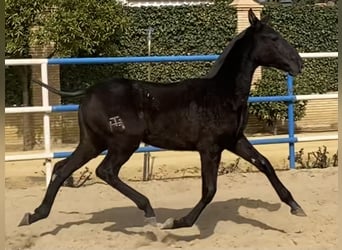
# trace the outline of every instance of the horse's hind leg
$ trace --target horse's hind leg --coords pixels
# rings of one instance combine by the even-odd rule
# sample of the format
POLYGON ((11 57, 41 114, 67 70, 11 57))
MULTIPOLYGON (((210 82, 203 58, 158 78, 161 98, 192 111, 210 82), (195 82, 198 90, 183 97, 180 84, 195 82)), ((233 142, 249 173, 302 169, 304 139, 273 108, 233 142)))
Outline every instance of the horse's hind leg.
POLYGON ((301 216, 305 216, 305 212, 303 210, 299 205, 294 199, 291 194, 288 190, 282 183, 279 179, 275 172, 275 171, 269 161, 254 148, 244 135, 237 142, 234 148, 229 150, 256 166, 261 172, 265 174, 274 188, 281 200, 285 203, 291 207, 291 213, 295 215, 301 216))
POLYGON ((91 159, 95 157, 102 151, 96 150, 88 144, 83 144, 78 145, 78 146, 71 156, 63 160, 56 163, 53 172, 51 179, 44 197, 42 203, 35 209, 33 214, 26 213, 19 226, 28 225, 47 217, 49 214, 51 209, 57 193, 59 189, 65 180, 75 171, 81 167, 87 162, 91 159))
MULTIPOLYGON (((153 210, 147 197, 133 189, 133 188, 124 183, 118 176, 121 167, 130 157, 139 146, 132 146, 136 143, 132 143, 131 146, 127 146, 125 149, 122 145, 114 147, 113 145, 108 151, 107 155, 96 170, 96 175, 121 193, 130 199, 136 204, 138 208, 144 211, 145 215, 146 221, 151 224, 155 224, 155 214, 153 210)), ((139 145, 139 143, 136 144, 139 145)))

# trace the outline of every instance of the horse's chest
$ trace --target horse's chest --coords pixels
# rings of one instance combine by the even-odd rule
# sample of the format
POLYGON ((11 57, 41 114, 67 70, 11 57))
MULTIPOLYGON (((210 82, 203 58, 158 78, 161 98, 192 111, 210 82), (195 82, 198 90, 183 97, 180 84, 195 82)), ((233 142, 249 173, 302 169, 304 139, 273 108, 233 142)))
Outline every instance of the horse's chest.
POLYGON ((216 115, 216 120, 214 117, 215 122, 215 126, 218 131, 222 130, 222 133, 232 136, 235 136, 242 133, 246 126, 248 118, 247 113, 247 107, 245 104, 234 109, 230 106, 231 107, 226 107, 226 109, 221 111, 219 115, 216 115))

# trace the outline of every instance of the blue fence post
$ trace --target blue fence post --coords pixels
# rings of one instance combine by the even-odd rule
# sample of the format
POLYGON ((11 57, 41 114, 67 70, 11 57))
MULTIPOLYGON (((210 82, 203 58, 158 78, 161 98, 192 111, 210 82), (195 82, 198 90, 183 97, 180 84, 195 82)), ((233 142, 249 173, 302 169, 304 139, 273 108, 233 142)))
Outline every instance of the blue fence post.
MULTIPOLYGON (((293 101, 289 101, 287 105, 288 105, 288 124, 289 144, 289 161, 290 169, 294 169, 295 167, 295 141, 294 132, 295 128, 294 109, 294 99, 291 100, 293 101)), ((287 74, 287 95, 293 97, 293 78, 291 75, 287 74)))

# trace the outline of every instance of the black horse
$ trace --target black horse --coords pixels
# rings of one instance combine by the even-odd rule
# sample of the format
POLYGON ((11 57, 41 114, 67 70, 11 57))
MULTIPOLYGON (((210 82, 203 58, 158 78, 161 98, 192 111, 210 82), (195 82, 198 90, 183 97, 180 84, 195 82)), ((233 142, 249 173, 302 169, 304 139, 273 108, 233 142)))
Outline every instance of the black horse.
POLYGON ((180 219, 169 218, 161 227, 170 229, 193 226, 202 211, 211 201, 216 193, 218 168, 223 150, 229 150, 254 165, 266 175, 282 201, 290 206, 292 215, 306 216, 302 209, 279 179, 269 161, 254 148, 244 135, 247 119, 248 108, 247 101, 249 95, 253 73, 258 66, 274 67, 294 75, 301 73, 302 61, 297 51, 263 20, 259 20, 250 9, 249 14, 250 27, 241 33, 230 43, 205 77, 185 80, 169 85, 124 79, 112 79, 77 92, 65 93, 40 83, 43 86, 58 94, 71 96, 84 95, 78 112, 80 133, 80 143, 70 157, 55 163, 52 176, 44 198, 40 206, 36 208, 33 214, 27 212, 19 225, 28 225, 48 216, 57 193, 64 181, 76 170, 105 150, 109 151, 96 170, 97 176, 129 198, 143 211, 148 222, 155 224, 156 220, 154 211, 150 204, 149 199, 123 182, 118 176, 121 167, 137 149, 142 142, 165 149, 198 151, 201 159, 202 193, 201 199, 189 213, 180 219))

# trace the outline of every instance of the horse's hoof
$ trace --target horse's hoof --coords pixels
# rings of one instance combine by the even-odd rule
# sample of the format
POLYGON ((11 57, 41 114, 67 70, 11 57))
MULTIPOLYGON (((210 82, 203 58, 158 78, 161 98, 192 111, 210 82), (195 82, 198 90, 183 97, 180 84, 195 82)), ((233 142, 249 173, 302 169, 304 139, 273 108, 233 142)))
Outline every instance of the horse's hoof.
POLYGON ((161 225, 161 229, 172 229, 174 226, 174 218, 169 218, 161 225))
POLYGON ((30 225, 30 213, 26 213, 19 224, 18 227, 28 225, 30 225))
POLYGON ((303 209, 300 207, 299 207, 295 209, 291 209, 291 213, 294 215, 302 217, 306 217, 307 216, 303 209))
POLYGON ((146 223, 153 226, 157 226, 157 222, 156 217, 145 217, 145 223, 146 223))

